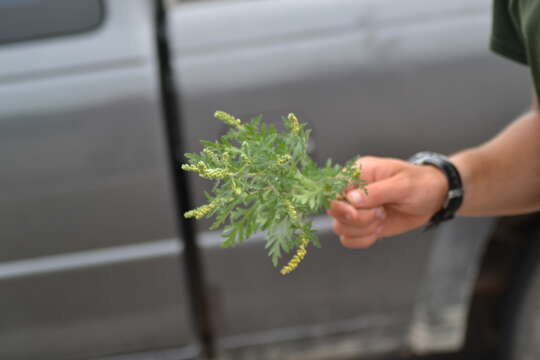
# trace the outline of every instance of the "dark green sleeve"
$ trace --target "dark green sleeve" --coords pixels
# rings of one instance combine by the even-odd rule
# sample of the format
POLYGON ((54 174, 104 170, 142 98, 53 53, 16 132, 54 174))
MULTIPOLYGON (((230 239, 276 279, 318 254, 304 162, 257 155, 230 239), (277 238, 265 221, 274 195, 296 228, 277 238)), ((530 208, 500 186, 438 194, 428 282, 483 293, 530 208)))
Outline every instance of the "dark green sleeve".
POLYGON ((512 15, 511 2, 513 0, 493 0, 493 19, 490 46, 493 51, 505 57, 523 64, 527 64, 527 57, 522 35, 512 15))

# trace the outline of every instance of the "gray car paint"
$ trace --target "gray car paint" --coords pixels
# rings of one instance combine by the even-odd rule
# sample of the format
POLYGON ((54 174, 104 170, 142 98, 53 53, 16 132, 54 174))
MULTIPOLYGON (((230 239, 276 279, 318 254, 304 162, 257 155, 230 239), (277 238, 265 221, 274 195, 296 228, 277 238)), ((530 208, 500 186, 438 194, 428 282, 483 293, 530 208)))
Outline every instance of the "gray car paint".
POLYGON ((0 306, 2 313, 0 324, 0 359, 57 359, 89 358, 106 354, 138 352, 145 350, 193 346, 193 335, 188 311, 183 274, 178 259, 181 252, 175 220, 176 215, 172 200, 172 186, 166 152, 164 124, 161 115, 155 51, 152 1, 137 0, 128 2, 106 1, 106 17, 97 29, 84 33, 0 46, 0 189, 0 306))

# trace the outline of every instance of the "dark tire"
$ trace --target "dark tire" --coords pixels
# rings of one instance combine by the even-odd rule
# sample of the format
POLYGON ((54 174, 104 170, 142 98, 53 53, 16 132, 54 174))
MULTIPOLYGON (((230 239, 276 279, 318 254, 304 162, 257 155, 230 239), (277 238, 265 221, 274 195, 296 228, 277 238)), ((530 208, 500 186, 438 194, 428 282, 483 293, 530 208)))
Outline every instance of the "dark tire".
POLYGON ((534 243, 530 246, 524 259, 515 275, 506 297, 502 328, 503 328, 500 347, 500 360, 540 360, 540 237, 536 236, 534 243))

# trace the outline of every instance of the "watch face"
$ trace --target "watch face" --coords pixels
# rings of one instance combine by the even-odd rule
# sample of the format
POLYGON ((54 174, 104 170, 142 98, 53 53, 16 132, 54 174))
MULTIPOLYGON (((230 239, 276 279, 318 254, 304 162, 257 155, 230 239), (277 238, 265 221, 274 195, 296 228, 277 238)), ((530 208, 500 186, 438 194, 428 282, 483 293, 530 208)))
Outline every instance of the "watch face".
POLYGON ((423 151, 418 153, 417 153, 410 158, 409 161, 410 162, 417 165, 421 164, 425 164, 427 160, 438 161, 442 160, 446 161, 450 161, 449 160, 445 155, 433 152, 427 151, 423 151))
POLYGON ((410 158, 409 161, 410 162, 414 164, 420 165, 421 164, 430 157, 432 153, 425 151, 423 152, 421 152, 417 153, 410 158))

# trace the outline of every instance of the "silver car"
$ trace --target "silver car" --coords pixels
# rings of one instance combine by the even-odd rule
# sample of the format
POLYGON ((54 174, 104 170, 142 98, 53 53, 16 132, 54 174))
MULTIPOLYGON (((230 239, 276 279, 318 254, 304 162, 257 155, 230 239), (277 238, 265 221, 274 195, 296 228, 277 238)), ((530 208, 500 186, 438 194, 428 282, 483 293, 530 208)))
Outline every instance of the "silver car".
POLYGON ((214 139, 226 130, 211 117, 215 110, 225 110, 245 119, 261 113, 271 122, 292 110, 313 128, 312 156, 319 162, 329 158, 342 162, 360 153, 405 158, 422 149, 447 153, 488 140, 526 106, 530 90, 527 69, 489 53, 490 7, 489 0, 425 1, 358 0, 158 1, 145 0, 25 1, 0 1, 0 315, 0 359, 99 359, 106 360, 141 359, 351 359, 359 356, 470 351, 489 352, 504 344, 512 360, 532 346, 517 336, 529 324, 530 296, 540 278, 526 257, 539 252, 530 240, 536 237, 535 217, 504 219, 457 219, 430 233, 418 231, 380 241, 371 250, 355 251, 342 248, 331 229, 331 221, 324 213, 314 218, 323 247, 313 250, 296 273, 283 278, 267 258, 262 237, 255 237, 236 249, 220 249, 220 232, 210 232, 206 222, 196 223, 183 219, 182 212, 205 201, 202 196, 209 183, 179 171, 183 153, 201 150, 200 139, 214 139), (500 311, 498 306, 509 291, 517 296, 500 311))

